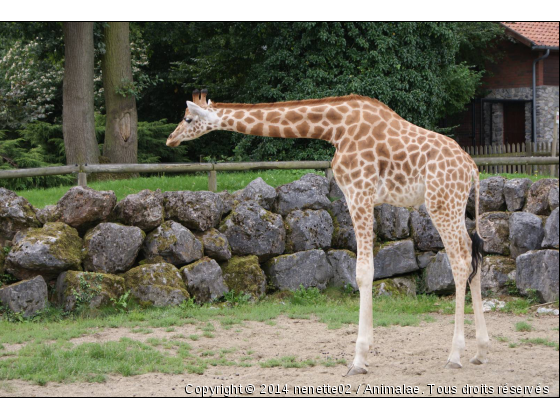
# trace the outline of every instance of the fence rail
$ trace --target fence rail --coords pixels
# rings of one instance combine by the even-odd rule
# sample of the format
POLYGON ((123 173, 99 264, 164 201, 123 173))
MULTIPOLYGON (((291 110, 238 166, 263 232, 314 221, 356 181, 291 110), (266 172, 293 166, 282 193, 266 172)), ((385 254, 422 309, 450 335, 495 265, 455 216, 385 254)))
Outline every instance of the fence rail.
MULTIPOLYGON (((333 175, 330 161, 288 161, 286 162, 249 162, 215 163, 139 164, 117 164, 73 165, 50 167, 18 169, 12 170, 0 170, 0 179, 20 178, 25 177, 71 174, 77 174, 78 184, 83 186, 87 185, 87 174, 102 173, 181 173, 208 172, 208 190, 217 192, 217 171, 226 171, 258 170, 277 169, 307 169, 324 170, 328 179, 332 179, 333 175)), ((481 168, 491 168, 493 172, 508 173, 508 168, 522 168, 547 167, 554 168, 557 175, 559 162, 558 156, 525 156, 521 154, 507 154, 493 153, 473 156, 475 163, 481 168)))

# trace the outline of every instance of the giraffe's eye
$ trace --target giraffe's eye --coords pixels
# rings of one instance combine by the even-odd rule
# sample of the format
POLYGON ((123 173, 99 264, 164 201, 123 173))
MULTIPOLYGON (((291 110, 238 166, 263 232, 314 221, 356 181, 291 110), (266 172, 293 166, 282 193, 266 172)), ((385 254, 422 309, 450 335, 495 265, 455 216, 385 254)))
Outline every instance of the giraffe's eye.
POLYGON ((185 122, 189 124, 193 121, 192 120, 191 118, 184 118, 185 122))

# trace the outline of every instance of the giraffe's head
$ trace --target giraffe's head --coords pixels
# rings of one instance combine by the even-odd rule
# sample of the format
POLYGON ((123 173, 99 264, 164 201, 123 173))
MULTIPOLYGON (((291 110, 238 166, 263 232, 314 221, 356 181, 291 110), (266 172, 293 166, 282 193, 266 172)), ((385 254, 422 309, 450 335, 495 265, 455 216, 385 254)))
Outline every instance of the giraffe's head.
POLYGON ((211 101, 206 102, 207 90, 205 89, 201 91, 195 90, 193 93, 193 101, 187 101, 187 108, 182 120, 174 131, 167 139, 166 145, 172 147, 177 147, 181 142, 195 139, 213 130, 219 128, 220 119, 212 106, 211 101))

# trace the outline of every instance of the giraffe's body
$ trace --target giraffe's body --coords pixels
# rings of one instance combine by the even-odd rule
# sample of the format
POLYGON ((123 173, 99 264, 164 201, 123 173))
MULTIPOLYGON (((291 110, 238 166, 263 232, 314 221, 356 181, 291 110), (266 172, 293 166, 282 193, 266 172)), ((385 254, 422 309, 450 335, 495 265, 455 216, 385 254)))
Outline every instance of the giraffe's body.
MULTIPOLYGON (((477 332, 478 353, 470 362, 485 363, 488 344, 488 336, 482 312, 479 271, 476 264, 471 264, 471 240, 465 226, 464 214, 471 184, 474 179, 478 207, 478 170, 471 158, 452 139, 419 127, 405 120, 379 101, 356 95, 342 97, 268 104, 206 104, 205 93, 200 99, 196 93, 195 103, 189 102, 184 120, 170 136, 167 142, 168 146, 177 146, 181 141, 194 139, 210 131, 218 129, 262 136, 290 138, 315 138, 330 142, 337 149, 332 164, 335 178, 345 196, 352 218, 358 246, 356 279, 360 290, 360 320, 355 359, 349 374, 365 373, 366 355, 373 343, 372 304, 373 260, 373 206, 384 203, 399 206, 418 206, 424 203, 444 243, 452 268, 456 286, 456 305, 455 330, 451 352, 447 361, 450 367, 461 367, 460 356, 464 346, 464 299, 467 280, 471 274, 471 287, 477 332)), ((477 263, 479 254, 472 255, 477 263)))

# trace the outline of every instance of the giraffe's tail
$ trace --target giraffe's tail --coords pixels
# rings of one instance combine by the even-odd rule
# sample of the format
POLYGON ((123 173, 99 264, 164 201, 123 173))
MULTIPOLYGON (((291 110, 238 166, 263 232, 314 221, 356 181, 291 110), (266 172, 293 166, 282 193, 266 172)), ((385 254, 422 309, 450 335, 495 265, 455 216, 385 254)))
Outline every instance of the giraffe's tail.
POLYGON ((471 280, 476 276, 481 267, 482 257, 482 252, 484 241, 479 235, 479 197, 480 183, 478 170, 475 165, 475 168, 472 172, 472 177, 474 186, 475 200, 475 229, 470 235, 472 243, 472 271, 467 281, 470 285, 471 280))

